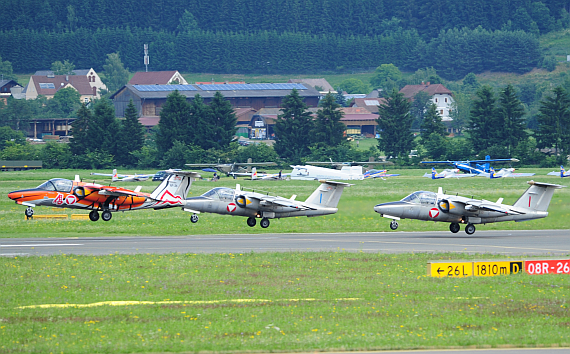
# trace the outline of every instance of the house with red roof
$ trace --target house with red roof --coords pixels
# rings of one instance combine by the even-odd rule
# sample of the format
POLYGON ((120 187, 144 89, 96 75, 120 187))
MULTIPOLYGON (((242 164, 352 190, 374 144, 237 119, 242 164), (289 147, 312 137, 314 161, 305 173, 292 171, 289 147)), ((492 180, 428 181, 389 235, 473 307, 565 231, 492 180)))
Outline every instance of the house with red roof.
POLYGON ((431 96, 431 100, 437 107, 437 109, 443 121, 452 121, 451 114, 453 101, 454 103, 452 92, 441 84, 430 84, 430 82, 423 83, 419 85, 405 85, 399 92, 404 94, 404 97, 411 100, 415 97, 415 95, 422 91, 427 93, 431 96))
POLYGON ((133 85, 164 85, 171 84, 188 85, 188 83, 181 74, 177 71, 156 71, 154 72, 136 72, 128 83, 128 84, 133 85))
POLYGON ((25 99, 30 100, 35 99, 40 95, 42 95, 49 99, 53 98, 56 92, 63 88, 72 88, 79 92, 81 96, 81 102, 88 102, 96 98, 101 98, 97 87, 91 85, 87 76, 81 75, 49 75, 45 76, 41 75, 32 75, 25 91, 25 99))

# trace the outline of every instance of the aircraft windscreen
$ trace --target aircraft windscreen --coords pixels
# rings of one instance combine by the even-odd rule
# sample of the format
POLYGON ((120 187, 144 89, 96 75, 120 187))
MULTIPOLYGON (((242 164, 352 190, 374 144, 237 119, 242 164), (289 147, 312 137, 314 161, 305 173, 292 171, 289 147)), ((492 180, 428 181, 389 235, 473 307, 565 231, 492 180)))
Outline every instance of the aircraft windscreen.
POLYGON ((217 187, 203 194, 202 196, 205 197, 216 200, 225 199, 232 199, 234 195, 234 190, 229 188, 221 187, 217 187))
POLYGON ((407 202, 417 204, 435 204, 437 197, 436 199, 436 194, 432 192, 422 191, 418 191, 409 195, 401 200, 407 202))
POLYGON ((70 180, 64 179, 55 178, 45 182, 36 188, 43 190, 49 191, 70 192, 74 183, 70 180))

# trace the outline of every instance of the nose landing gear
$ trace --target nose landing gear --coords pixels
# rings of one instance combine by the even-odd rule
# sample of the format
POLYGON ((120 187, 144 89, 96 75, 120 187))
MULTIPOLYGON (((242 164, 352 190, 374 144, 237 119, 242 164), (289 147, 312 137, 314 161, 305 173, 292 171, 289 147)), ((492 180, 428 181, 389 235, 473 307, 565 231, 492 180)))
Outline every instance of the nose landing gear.
POLYGON ((28 219, 32 218, 33 220, 34 209, 33 211, 32 207, 28 207, 25 211, 26 218, 28 219))
POLYGON ((396 220, 392 220, 392 223, 391 221, 390 226, 391 230, 395 230, 397 229, 399 225, 397 221, 396 220))

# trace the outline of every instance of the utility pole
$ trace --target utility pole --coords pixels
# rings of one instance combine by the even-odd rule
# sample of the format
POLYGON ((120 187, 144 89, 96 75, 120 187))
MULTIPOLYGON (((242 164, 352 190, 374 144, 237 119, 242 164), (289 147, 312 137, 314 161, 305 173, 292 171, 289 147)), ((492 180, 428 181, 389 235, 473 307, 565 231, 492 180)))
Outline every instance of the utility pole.
POLYGON ((148 72, 149 59, 148 52, 148 44, 144 44, 144 59, 145 71, 148 72))

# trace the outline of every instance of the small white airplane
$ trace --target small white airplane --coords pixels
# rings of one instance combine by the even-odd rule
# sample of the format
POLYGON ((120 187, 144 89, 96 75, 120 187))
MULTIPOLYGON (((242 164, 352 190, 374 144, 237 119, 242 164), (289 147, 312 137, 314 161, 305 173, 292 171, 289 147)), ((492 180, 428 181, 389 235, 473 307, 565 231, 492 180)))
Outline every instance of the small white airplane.
POLYGON ((228 175, 235 177, 233 178, 240 177, 249 177, 253 180, 281 180, 286 178, 286 177, 291 175, 291 173, 278 173, 274 174, 262 173, 257 172, 257 171, 256 167, 252 167, 252 172, 230 172, 230 174, 228 175))
POLYGON ((192 223, 198 222, 198 214, 202 212, 247 217, 247 225, 251 227, 256 226, 256 218, 261 218, 260 224, 261 228, 267 228, 270 223, 269 219, 304 216, 311 217, 333 214, 338 211, 337 206, 344 188, 353 185, 347 183, 332 181, 321 181, 320 185, 316 189, 304 202, 295 200, 296 194, 289 199, 282 197, 269 195, 251 191, 243 191, 238 183, 235 189, 223 187, 216 187, 205 193, 202 196, 187 198, 183 207, 184 211, 193 213, 190 219, 192 223))
POLYGON ((119 174, 117 173, 117 169, 113 169, 113 174, 91 173, 91 175, 101 176, 112 177, 112 182, 136 182, 145 181, 154 176, 154 174, 137 174, 131 175, 119 174))
POLYGON ((291 173, 291 179, 302 180, 364 180, 363 167, 361 166, 343 166, 341 170, 337 170, 333 169, 308 165, 290 165, 294 169, 291 173))
POLYGON ((432 179, 456 178, 468 177, 472 177, 477 176, 477 174, 467 173, 460 173, 460 169, 446 169, 439 173, 438 174, 434 167, 432 167, 432 172, 430 173, 425 173, 423 177, 428 177, 432 179))
POLYGON ((495 172, 494 168, 491 167, 489 173, 487 173, 483 172, 478 175, 480 176, 487 177, 493 179, 507 177, 528 177, 533 176, 536 174, 534 173, 514 173, 515 169, 516 168, 503 168, 497 172, 495 172))
POLYGON ((566 172, 562 164, 560 167, 560 172, 554 171, 547 174, 547 175, 551 175, 563 177, 570 177, 570 171, 568 172, 566 172))

